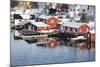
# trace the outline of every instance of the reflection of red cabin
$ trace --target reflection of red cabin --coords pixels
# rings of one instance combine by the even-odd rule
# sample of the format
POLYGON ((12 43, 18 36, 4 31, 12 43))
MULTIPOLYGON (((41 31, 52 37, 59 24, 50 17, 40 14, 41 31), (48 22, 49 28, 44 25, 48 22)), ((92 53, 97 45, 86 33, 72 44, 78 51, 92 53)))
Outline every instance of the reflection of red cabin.
POLYGON ((63 26, 63 30, 64 32, 73 33, 80 34, 84 34, 88 32, 89 32, 90 28, 86 23, 82 23, 74 22, 67 22, 69 23, 64 23, 63 26))
POLYGON ((95 33, 93 34, 92 32, 91 37, 92 38, 90 39, 95 40, 95 33))
POLYGON ((57 41, 51 40, 50 40, 47 45, 49 48, 54 48, 58 46, 58 45, 57 41))
POLYGON ((95 33, 96 32, 91 32, 90 30, 91 36, 91 40, 94 41, 95 41, 95 36, 96 38, 95 33))
POLYGON ((41 15, 42 16, 38 17, 37 21, 39 22, 43 22, 49 25, 51 29, 52 28, 55 28, 58 23, 58 19, 57 18, 59 17, 55 16, 51 16, 41 15))
POLYGON ((95 31, 95 22, 92 22, 88 23, 88 25, 89 26, 91 30, 90 29, 91 37, 91 38, 94 42, 95 40, 95 36, 96 38, 95 31))
POLYGON ((49 25, 46 24, 42 22, 29 22, 24 25, 24 29, 26 29, 36 31, 49 30, 49 25))

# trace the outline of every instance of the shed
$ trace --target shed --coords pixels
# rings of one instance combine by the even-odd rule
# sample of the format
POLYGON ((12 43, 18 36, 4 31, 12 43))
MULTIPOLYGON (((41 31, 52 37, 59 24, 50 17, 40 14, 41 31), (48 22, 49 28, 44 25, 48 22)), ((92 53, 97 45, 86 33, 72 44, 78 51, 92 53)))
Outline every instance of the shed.
POLYGON ((65 23, 61 26, 63 26, 63 30, 64 32, 73 33, 80 34, 84 34, 90 31, 90 27, 85 23, 72 22, 67 22, 69 23, 65 23))
POLYGON ((49 25, 46 24, 42 22, 30 22, 30 21, 24 25, 24 28, 30 30, 35 31, 48 30, 49 30, 49 25))
POLYGON ((57 20, 58 16, 48 16, 44 14, 45 15, 40 15, 37 20, 39 22, 44 22, 44 23, 49 25, 51 29, 52 28, 55 28, 58 23, 58 18, 57 20))

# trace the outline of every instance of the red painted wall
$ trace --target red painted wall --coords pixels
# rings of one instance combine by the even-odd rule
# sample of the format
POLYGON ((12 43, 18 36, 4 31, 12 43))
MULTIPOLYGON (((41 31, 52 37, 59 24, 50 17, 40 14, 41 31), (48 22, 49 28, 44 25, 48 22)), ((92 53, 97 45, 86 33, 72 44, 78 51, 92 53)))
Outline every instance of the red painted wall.
POLYGON ((93 34, 91 34, 91 39, 94 40, 95 40, 95 33, 93 34))
POLYGON ((85 25, 82 25, 79 27, 77 32, 79 33, 83 33, 81 34, 89 32, 90 29, 88 25, 84 24, 85 25))
POLYGON ((52 17, 50 18, 46 21, 46 25, 47 23, 50 27, 51 28, 57 27, 56 26, 58 23, 58 19, 54 18, 56 17, 52 17))
POLYGON ((37 31, 45 30, 49 30, 49 27, 37 27, 36 30, 37 31))

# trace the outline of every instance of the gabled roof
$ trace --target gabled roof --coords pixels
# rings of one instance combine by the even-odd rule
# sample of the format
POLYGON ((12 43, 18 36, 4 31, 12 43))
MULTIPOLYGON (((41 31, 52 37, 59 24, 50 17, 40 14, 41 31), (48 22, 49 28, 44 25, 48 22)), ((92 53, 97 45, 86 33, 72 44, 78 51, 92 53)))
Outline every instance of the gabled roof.
POLYGON ((32 17, 30 15, 26 14, 20 14, 20 16, 24 19, 30 19, 32 17))
POLYGON ((42 22, 31 22, 32 24, 38 27, 48 27, 50 26, 42 22))
POLYGON ((18 19, 13 20, 15 21, 15 25, 17 25, 22 22, 18 19))
POLYGON ((41 11, 38 9, 27 9, 26 11, 25 9, 25 14, 38 14, 36 13, 41 14, 41 11))
POLYGON ((15 25, 23 25, 27 23, 29 23, 27 22, 32 20, 27 20, 19 19, 15 19, 15 25))
POLYGON ((65 19, 61 18, 63 19, 58 19, 58 24, 60 24, 67 23, 71 21, 71 19, 65 19))
POLYGON ((63 26, 73 27, 74 28, 78 28, 82 25, 86 24, 87 23, 83 23, 73 22, 67 22, 69 23, 64 23, 63 26))
POLYGON ((22 22, 18 23, 18 25, 24 25, 29 22, 27 21, 20 21, 22 22))
POLYGON ((24 25, 30 22, 35 22, 35 20, 22 20, 17 24, 20 25, 24 25))
POLYGON ((38 18, 48 19, 52 17, 58 18, 57 17, 59 16, 48 16, 44 14, 42 16, 41 14, 38 18))
POLYGON ((20 25, 24 25, 28 23, 30 23, 38 27, 46 27, 50 26, 42 22, 35 22, 35 20, 23 20, 19 23, 17 24, 20 25))

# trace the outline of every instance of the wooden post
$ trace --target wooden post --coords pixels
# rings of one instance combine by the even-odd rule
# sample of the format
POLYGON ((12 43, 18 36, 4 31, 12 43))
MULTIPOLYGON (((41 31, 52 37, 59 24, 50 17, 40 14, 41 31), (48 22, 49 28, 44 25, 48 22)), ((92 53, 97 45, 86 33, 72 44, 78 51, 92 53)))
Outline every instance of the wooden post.
POLYGON ((89 49, 91 49, 91 33, 89 31, 86 35, 86 47, 89 49))

